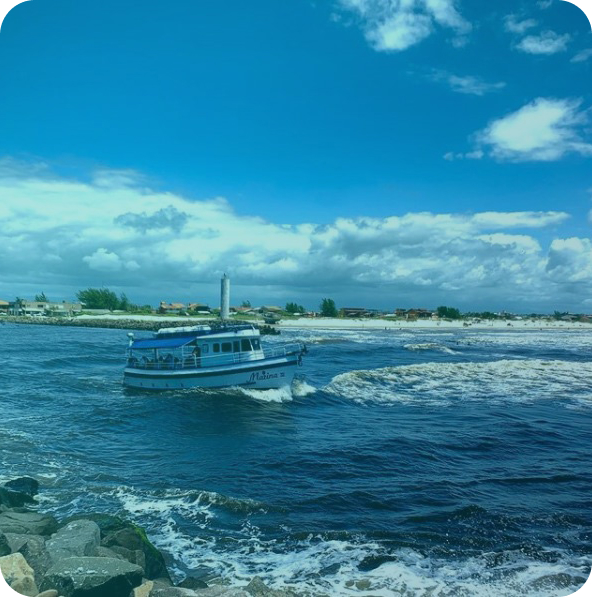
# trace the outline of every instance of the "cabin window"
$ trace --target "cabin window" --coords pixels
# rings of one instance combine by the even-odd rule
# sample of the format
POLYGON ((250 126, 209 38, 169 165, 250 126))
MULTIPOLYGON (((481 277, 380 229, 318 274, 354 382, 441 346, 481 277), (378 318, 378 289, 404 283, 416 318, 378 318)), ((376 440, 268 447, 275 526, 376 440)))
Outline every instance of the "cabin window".
POLYGON ((251 350, 251 348, 250 341, 247 339, 242 339, 241 342, 241 348, 242 352, 247 352, 251 350))
POLYGON ((233 344, 233 348, 234 352, 240 352, 240 341, 234 341, 233 344))
POLYGON ((215 353, 219 353, 220 351, 220 345, 218 343, 214 343, 213 346, 213 352, 215 353))
POLYGON ((251 340, 252 345, 254 350, 260 350, 260 340, 256 338, 255 338, 251 340))
POLYGON ((209 349, 209 345, 205 344, 203 344, 201 350, 202 354, 204 353, 208 353, 209 349))
POLYGON ((225 342, 221 344, 222 348, 222 352, 224 353, 228 353, 232 352, 232 343, 230 342, 225 342))

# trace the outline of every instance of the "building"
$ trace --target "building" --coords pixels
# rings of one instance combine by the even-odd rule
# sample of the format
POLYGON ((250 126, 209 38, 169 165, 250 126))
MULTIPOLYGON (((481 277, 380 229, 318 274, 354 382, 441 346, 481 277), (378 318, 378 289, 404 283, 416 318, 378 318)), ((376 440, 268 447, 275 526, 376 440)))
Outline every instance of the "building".
POLYGON ((5 315, 8 313, 9 306, 9 302, 8 301, 0 300, 0 314, 5 315))
POLYGON ((35 316, 44 316, 59 317, 72 316, 82 311, 82 303, 73 303, 65 301, 60 302, 42 301, 32 301, 24 299, 19 299, 8 303, 8 313, 12 315, 35 316))
POLYGON ((166 303, 166 301, 160 301, 158 312, 166 314, 178 314, 186 309, 185 304, 181 303, 166 303))

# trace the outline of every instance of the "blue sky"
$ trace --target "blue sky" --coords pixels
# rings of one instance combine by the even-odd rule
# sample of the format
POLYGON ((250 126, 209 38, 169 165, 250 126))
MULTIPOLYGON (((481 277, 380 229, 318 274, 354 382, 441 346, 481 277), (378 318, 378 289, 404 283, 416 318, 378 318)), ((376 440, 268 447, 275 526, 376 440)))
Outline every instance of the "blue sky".
POLYGON ((338 303, 380 307, 456 305, 462 308, 592 311, 591 173, 592 147, 591 92, 592 36, 586 15, 570 3, 554 1, 484 3, 474 0, 194 1, 159 2, 31 0, 16 7, 5 19, 0 34, 0 177, 4 243, 10 255, 0 286, 2 299, 43 291, 57 298, 69 298, 81 287, 103 284, 126 293, 137 302, 165 300, 217 300, 217 279, 224 269, 232 276, 235 299, 279 303, 294 299, 314 309, 323 296, 333 296, 338 303))

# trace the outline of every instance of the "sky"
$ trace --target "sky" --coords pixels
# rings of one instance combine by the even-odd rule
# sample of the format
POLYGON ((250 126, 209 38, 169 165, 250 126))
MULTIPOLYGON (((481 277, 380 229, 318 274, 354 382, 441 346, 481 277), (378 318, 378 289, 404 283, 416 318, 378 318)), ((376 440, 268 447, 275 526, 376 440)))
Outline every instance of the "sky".
POLYGON ((116 0, 33 0, 14 7, 0 29, 0 299, 11 300, 44 292, 52 300, 73 299, 79 289, 105 286, 139 304, 177 301, 218 304, 220 276, 226 271, 232 282, 232 303, 280 304, 293 301, 315 310, 325 296, 339 305, 386 309, 450 305, 465 311, 505 309, 521 313, 563 311, 592 313, 592 34, 589 20, 577 6, 556 0, 315 0, 116 0))

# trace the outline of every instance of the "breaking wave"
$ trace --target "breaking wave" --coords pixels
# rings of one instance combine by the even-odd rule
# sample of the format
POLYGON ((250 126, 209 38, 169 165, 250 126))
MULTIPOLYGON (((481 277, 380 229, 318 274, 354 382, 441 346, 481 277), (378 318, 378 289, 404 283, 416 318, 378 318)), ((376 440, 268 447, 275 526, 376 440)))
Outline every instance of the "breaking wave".
POLYGON ((404 344, 403 348, 410 351, 437 351, 449 354, 458 354, 458 352, 451 349, 444 345, 432 342, 427 343, 409 344, 404 344))
POLYGON ((354 400, 360 403, 432 403, 445 405, 457 400, 474 400, 528 402, 544 399, 551 400, 561 396, 574 400, 581 405, 592 406, 592 363, 532 359, 528 360, 503 360, 480 363, 473 362, 457 363, 427 363, 368 370, 357 370, 335 376, 324 389, 328 393, 354 400))

